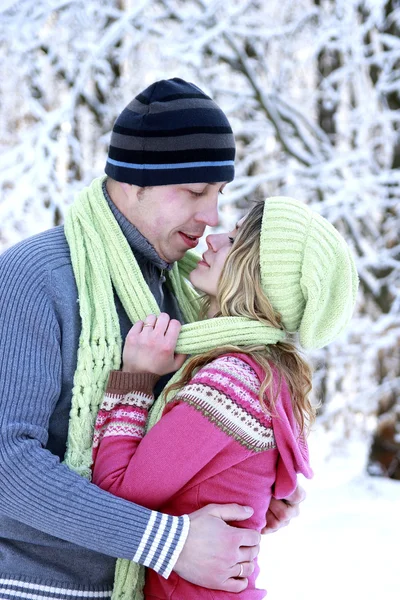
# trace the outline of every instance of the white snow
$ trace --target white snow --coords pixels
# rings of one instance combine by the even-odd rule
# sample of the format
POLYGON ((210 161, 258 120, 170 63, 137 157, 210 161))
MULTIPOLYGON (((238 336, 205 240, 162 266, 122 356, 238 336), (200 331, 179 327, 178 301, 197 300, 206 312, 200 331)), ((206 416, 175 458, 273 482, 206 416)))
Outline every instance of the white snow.
POLYGON ((400 537, 400 482, 381 478, 372 478, 365 474, 365 443, 361 440, 349 442, 344 448, 337 450, 334 456, 324 456, 323 430, 317 428, 310 438, 311 459, 314 469, 314 478, 310 481, 300 480, 307 491, 307 497, 301 508, 301 514, 284 529, 263 537, 259 562, 261 570, 257 585, 268 590, 267 600, 398 600, 400 596, 398 541, 400 537))

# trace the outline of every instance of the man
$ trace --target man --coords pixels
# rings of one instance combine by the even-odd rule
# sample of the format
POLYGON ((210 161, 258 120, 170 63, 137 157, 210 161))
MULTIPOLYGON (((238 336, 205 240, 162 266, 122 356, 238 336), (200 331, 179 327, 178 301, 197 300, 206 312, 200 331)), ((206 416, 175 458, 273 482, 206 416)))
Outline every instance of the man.
MULTIPOLYGON (((258 532, 228 526, 225 521, 246 520, 250 510, 236 505, 206 507, 187 517, 167 517, 107 494, 62 463, 70 450, 81 443, 75 430, 68 431, 72 398, 71 418, 89 424, 86 386, 80 357, 85 356, 84 326, 85 307, 94 299, 86 291, 85 264, 70 259, 74 241, 67 239, 61 226, 25 241, 6 252, 0 259, 0 513, 0 553, 1 557, 0 598, 48 598, 71 599, 110 598, 116 558, 126 558, 152 568, 167 577, 173 568, 183 577, 205 587, 237 592, 245 588, 260 541, 258 532)), ((207 225, 217 225, 217 195, 234 175, 234 140, 228 120, 218 106, 195 86, 178 79, 157 82, 139 94, 118 118, 113 130, 106 170, 107 176, 99 191, 123 234, 160 309, 182 322, 183 314, 168 279, 172 264, 197 244, 207 225)), ((271 531, 286 522, 298 509, 276 502, 267 518, 271 531)), ((122 340, 132 326, 121 299, 115 294, 115 305, 122 340)), ((96 380, 97 368, 106 369, 104 356, 97 361, 93 351, 83 368, 96 380)), ((90 314, 91 326, 108 317, 98 310, 90 314)), ((91 244, 90 234, 75 241, 82 248, 91 244)), ((303 499, 301 490, 291 500, 295 504, 303 499)), ((99 273, 109 268, 102 263, 99 273)))

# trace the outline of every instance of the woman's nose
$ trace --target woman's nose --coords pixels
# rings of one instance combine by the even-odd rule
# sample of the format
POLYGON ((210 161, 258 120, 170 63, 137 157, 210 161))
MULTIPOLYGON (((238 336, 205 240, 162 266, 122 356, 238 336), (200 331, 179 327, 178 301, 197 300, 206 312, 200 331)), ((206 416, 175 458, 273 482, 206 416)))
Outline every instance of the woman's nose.
POLYGON ((221 243, 222 235, 220 234, 211 234, 206 237, 206 242, 208 249, 213 250, 211 251, 216 252, 219 248, 221 243))
POLYGON ((212 243, 212 235, 208 235, 206 238, 206 244, 208 249, 210 250, 214 250, 212 243))

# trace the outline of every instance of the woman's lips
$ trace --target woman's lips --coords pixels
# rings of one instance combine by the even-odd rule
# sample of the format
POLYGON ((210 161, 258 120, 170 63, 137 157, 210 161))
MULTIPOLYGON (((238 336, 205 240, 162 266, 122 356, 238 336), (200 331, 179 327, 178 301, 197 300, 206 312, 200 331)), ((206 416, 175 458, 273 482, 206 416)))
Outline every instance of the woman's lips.
POLYGON ((206 260, 204 256, 204 255, 203 253, 202 258, 198 263, 198 265, 203 265, 208 267, 210 266, 206 260))

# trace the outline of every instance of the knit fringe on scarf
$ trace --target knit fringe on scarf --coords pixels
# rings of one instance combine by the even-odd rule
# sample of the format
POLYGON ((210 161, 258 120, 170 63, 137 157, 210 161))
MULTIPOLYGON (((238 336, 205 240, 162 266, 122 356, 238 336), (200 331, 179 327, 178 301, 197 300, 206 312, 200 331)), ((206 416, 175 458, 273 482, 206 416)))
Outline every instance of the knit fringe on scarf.
MULTIPOLYGON (((102 191, 103 177, 95 180, 78 194, 66 218, 65 233, 70 249, 73 269, 78 291, 81 322, 81 331, 74 382, 65 463, 73 470, 90 480, 91 474, 93 431, 97 413, 101 403, 110 370, 120 369, 122 346, 119 322, 114 300, 115 290, 131 322, 144 319, 149 314, 159 314, 160 310, 145 281, 128 243, 115 219, 102 191)), ((188 252, 183 259, 176 263, 168 274, 181 309, 187 323, 182 328, 176 349, 178 353, 193 355, 200 354, 216 347, 231 344, 242 346, 253 344, 274 344, 284 339, 284 332, 255 321, 239 317, 225 317, 196 322, 199 307, 197 294, 187 281, 187 276, 200 260, 194 252, 188 252)), ((128 560, 118 559, 112 600, 143 600, 144 568, 128 560)), ((166 403, 174 397, 174 391, 167 399, 164 393, 155 401, 147 425, 147 431, 160 419, 166 403)), ((178 380, 183 368, 171 378, 171 383, 178 380)))

